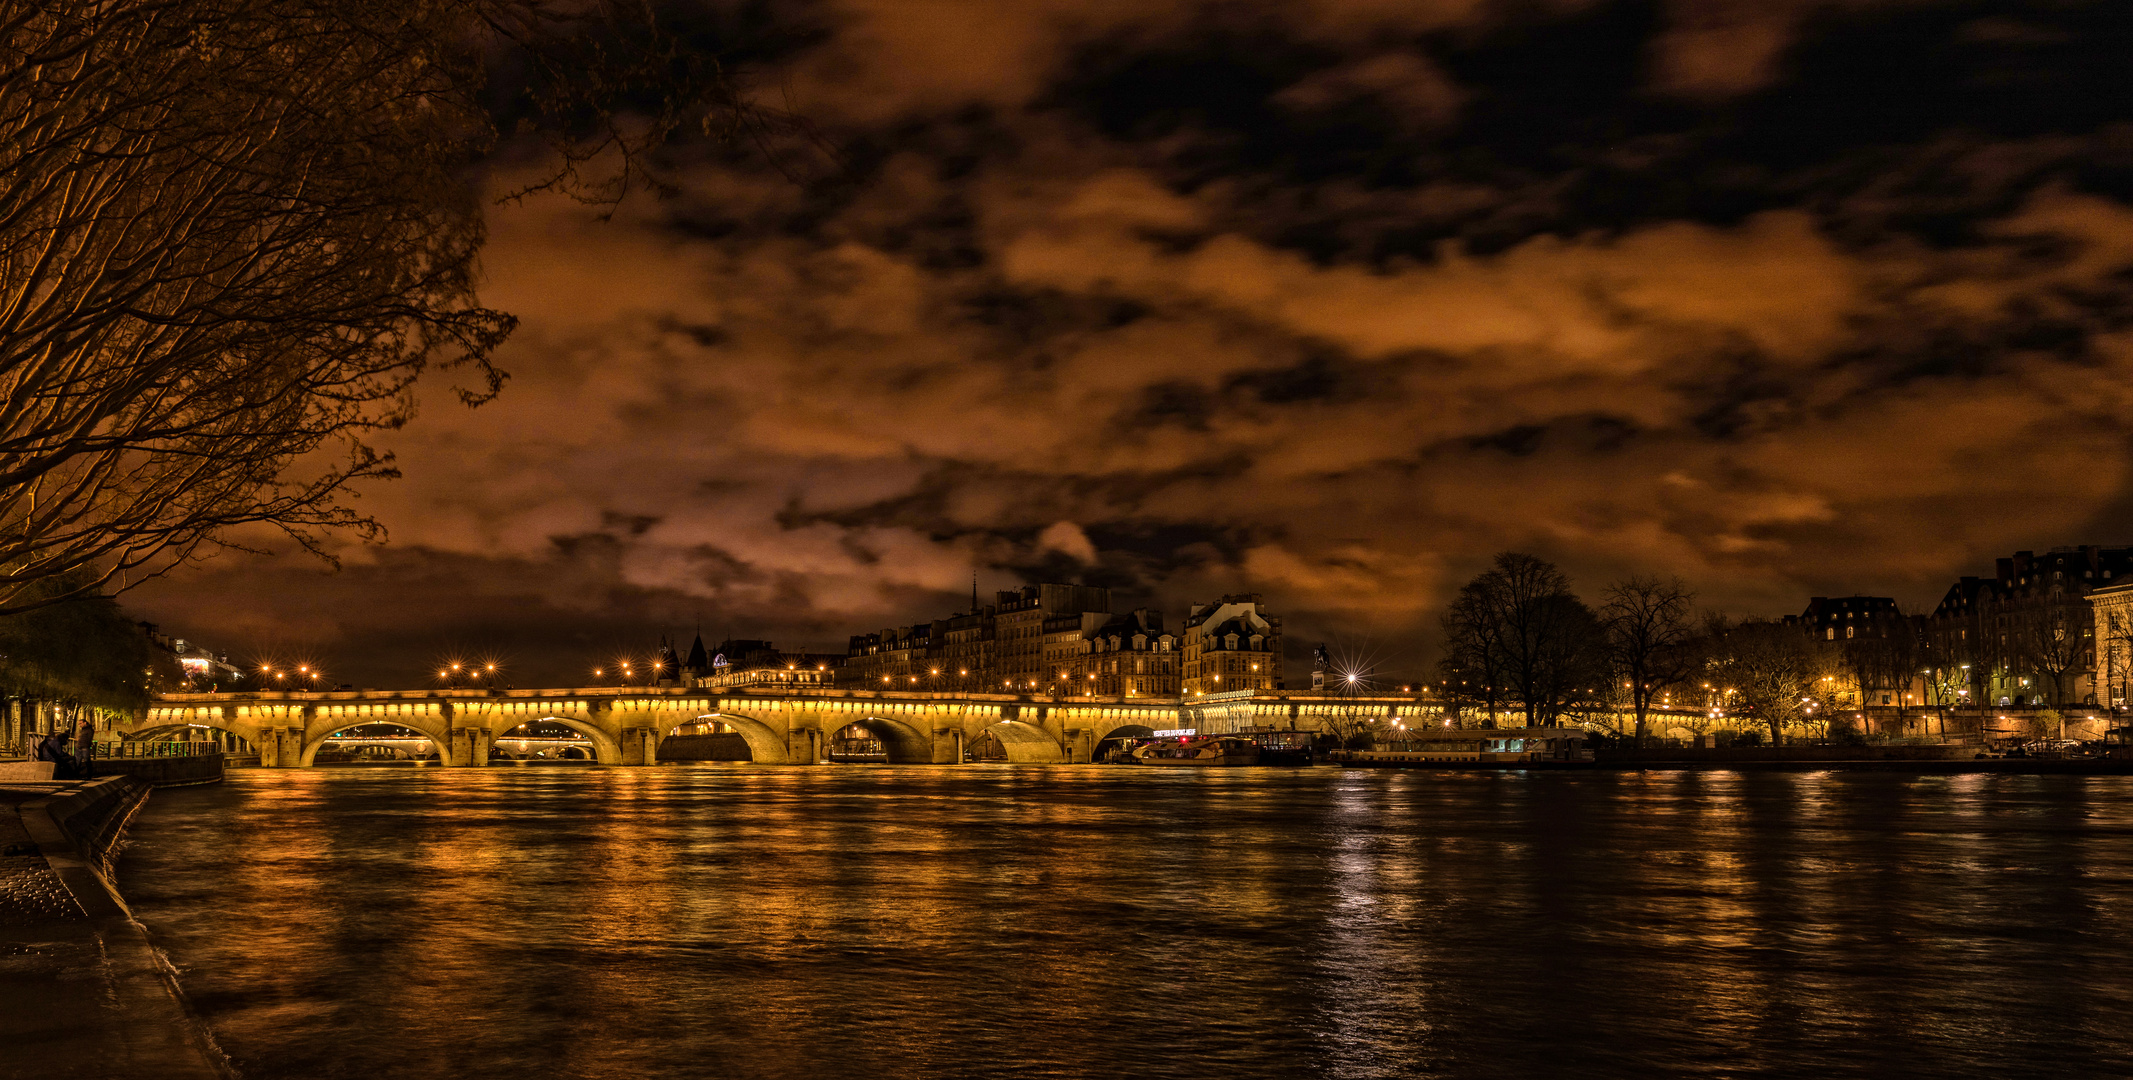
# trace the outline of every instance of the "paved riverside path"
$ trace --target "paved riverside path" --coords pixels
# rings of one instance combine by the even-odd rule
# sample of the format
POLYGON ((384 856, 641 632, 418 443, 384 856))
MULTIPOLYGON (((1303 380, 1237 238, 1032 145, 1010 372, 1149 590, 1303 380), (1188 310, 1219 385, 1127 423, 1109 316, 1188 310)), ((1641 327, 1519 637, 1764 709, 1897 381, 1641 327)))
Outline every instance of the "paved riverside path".
POLYGON ((50 813, 55 800, 78 799, 90 785, 134 783, 122 777, 86 782, 0 782, 0 1080, 58 1080, 122 1078, 134 1080, 209 1080, 230 1075, 183 1004, 170 970, 92 857, 86 858, 50 813))

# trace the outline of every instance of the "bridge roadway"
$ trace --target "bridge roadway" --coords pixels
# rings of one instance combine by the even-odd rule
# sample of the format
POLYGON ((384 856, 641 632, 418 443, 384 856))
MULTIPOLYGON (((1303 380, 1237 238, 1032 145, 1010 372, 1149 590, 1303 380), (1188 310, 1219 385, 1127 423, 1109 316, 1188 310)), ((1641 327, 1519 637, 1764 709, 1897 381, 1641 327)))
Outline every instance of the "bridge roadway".
POLYGON ((444 766, 486 766, 493 743, 524 723, 551 720, 586 735, 600 764, 654 765, 660 742, 684 725, 719 719, 741 733, 756 764, 821 764, 834 733, 854 723, 881 739, 892 763, 961 763, 965 746, 989 734, 999 739, 1010 761, 1025 763, 1087 762, 1103 739, 1187 728, 1213 733, 1253 728, 1318 730, 1335 716, 1353 720, 1418 714, 1419 696, 1352 697, 1276 691, 1242 692, 1192 699, 1059 697, 831 689, 605 688, 164 694, 139 717, 116 728, 126 739, 152 738, 192 726, 225 730, 251 743, 265 767, 307 767, 333 733, 358 724, 387 723, 413 730, 435 742, 444 766))

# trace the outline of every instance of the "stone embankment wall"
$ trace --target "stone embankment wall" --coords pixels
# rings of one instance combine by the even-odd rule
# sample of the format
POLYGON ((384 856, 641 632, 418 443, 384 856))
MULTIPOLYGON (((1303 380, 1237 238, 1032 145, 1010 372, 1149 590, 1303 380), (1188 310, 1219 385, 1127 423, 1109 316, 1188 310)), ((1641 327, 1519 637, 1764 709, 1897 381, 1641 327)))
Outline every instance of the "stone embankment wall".
POLYGON ((1900 746, 1798 746, 1762 747, 1610 749, 1595 751, 1595 757, 1601 764, 1622 764, 1642 762, 1696 763, 1908 761, 1941 761, 1973 758, 1977 752, 1975 748, 1935 745, 1904 745, 1900 746))
POLYGON ((226 760, 223 754, 207 754, 195 756, 97 759, 91 765, 96 776, 132 776, 159 787, 187 786, 216 783, 223 779, 226 760))
POLYGON ((40 803, 46 815, 64 833, 78 855, 101 875, 108 888, 122 833, 149 796, 152 784, 139 778, 124 776, 89 782, 47 798, 40 803))

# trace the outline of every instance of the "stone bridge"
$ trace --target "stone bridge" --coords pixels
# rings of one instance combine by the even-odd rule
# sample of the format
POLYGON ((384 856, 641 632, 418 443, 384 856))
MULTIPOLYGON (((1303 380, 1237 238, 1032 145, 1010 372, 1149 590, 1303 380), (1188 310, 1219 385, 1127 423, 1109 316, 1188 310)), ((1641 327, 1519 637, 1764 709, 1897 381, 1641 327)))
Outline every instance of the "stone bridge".
POLYGON ((660 742, 683 726, 718 720, 743 735, 758 764, 812 764, 827 761, 828 742, 838 730, 856 724, 881 740, 892 763, 961 763, 965 746, 990 734, 999 740, 1012 763, 1090 762, 1103 739, 1187 728, 1209 733, 1257 728, 1317 728, 1333 713, 1388 717, 1419 712, 1418 697, 1334 698, 1265 691, 1206 697, 1187 704, 1174 699, 1057 697, 826 689, 602 688, 537 690, 440 690, 165 694, 139 718, 115 729, 128 739, 155 738, 196 726, 226 731, 249 742, 265 767, 309 767, 321 746, 337 731, 363 724, 395 724, 434 741, 443 765, 486 766, 492 745, 518 726, 539 720, 562 724, 586 736, 600 764, 654 765, 660 742))

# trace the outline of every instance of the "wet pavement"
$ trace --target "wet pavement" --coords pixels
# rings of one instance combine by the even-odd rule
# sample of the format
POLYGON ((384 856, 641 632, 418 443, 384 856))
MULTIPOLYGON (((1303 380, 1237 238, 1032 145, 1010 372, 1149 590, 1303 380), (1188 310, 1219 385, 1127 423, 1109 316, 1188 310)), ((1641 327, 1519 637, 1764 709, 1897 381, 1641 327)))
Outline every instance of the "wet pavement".
POLYGON ((0 1080, 64 1080, 123 1077, 144 1080, 206 1080, 230 1075, 189 1014, 166 962, 114 890, 36 803, 83 787, 80 782, 0 782, 0 1049, 0 1080))
POLYGON ((0 928, 26 927, 53 922, 84 921, 88 916, 49 865, 21 820, 20 805, 44 798, 71 785, 61 782, 23 783, 0 784, 0 928))

